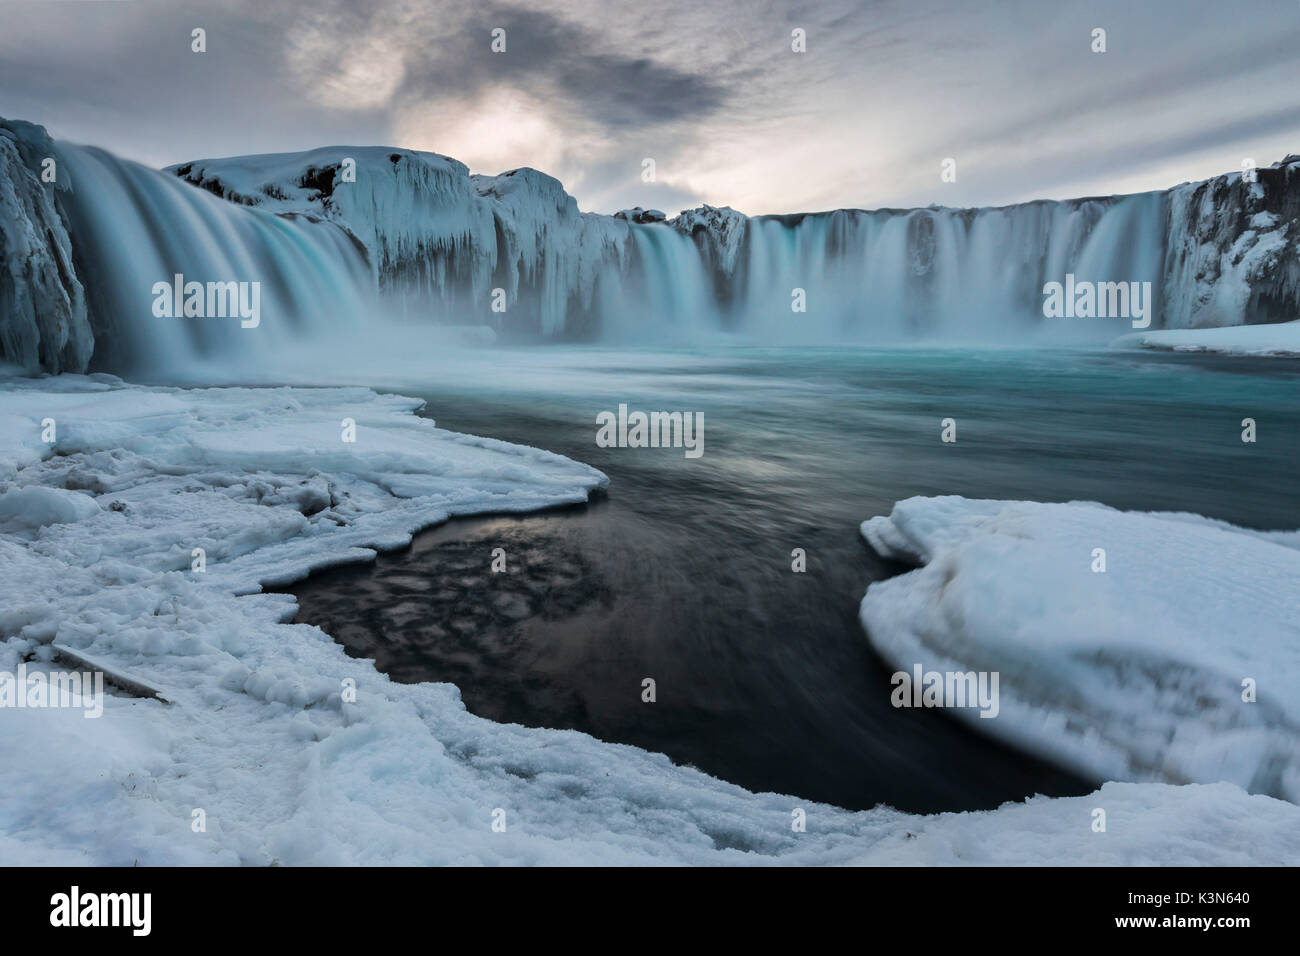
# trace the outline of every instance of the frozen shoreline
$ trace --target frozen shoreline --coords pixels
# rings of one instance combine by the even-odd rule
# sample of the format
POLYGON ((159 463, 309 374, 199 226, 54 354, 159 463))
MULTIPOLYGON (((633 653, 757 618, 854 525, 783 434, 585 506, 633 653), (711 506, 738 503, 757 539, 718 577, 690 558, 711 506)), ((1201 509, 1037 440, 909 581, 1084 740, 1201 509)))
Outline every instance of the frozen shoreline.
POLYGON ((0 710, 0 858, 11 864, 736 863, 1300 863, 1300 807, 1225 785, 1109 784, 1089 797, 1032 800, 989 812, 915 817, 884 808, 855 813, 775 794, 754 794, 633 747, 603 743, 578 733, 496 724, 468 714, 451 684, 394 684, 314 627, 291 624, 292 600, 260 589, 340 561, 363 560, 452 515, 527 509, 583 500, 606 479, 591 468, 546 452, 446 432, 412 413, 419 402, 357 388, 187 389, 132 387, 105 376, 0 381, 0 637, 0 671, 49 661, 54 643, 161 691, 169 703, 114 693, 97 721, 70 710, 0 710), (1108 808, 1109 833, 1091 833, 1091 808, 1108 808), (807 833, 790 828, 796 807, 807 812, 807 833), (356 422, 356 444, 342 441, 342 419, 356 422), (58 429, 53 447, 40 439, 47 417, 58 429), (193 548, 205 550, 206 571, 191 571, 193 548), (347 680, 355 683, 356 703, 344 703, 339 692, 347 680), (497 808, 505 810, 506 832, 491 829, 497 808), (196 808, 206 815, 206 832, 190 827, 196 808))
POLYGON ((1300 357, 1300 320, 1283 323, 1196 329, 1169 329, 1129 334, 1116 339, 1112 344, 1112 348, 1141 348, 1157 350, 1185 352, 1206 352, 1247 356, 1300 357))

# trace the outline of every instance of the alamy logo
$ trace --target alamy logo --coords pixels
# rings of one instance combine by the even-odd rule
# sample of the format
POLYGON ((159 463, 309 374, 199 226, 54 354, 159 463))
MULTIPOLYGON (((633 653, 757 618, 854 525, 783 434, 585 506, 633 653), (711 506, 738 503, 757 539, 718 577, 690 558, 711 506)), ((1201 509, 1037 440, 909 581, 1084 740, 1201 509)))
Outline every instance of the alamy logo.
POLYGON ((1043 315, 1049 318, 1131 318, 1133 328, 1144 329, 1151 324, 1152 285, 1151 281, 1139 282, 1104 282, 1076 281, 1074 274, 1066 274, 1064 285, 1054 281, 1046 283, 1043 288, 1043 315))
POLYGON ((995 718, 1000 710, 998 697, 999 672, 951 672, 923 671, 921 664, 915 664, 912 675, 901 670, 891 675, 891 685, 895 686, 891 694, 891 703, 895 708, 918 707, 943 707, 980 708, 980 718, 995 718))
POLYGON ((28 674, 26 663, 19 663, 16 673, 0 670, 0 708, 30 709, 59 708, 79 708, 84 710, 83 718, 97 718, 102 716, 104 696, 104 673, 97 671, 92 673, 72 672, 50 672, 38 671, 28 674))
POLYGON ((81 893, 78 886, 73 885, 68 893, 54 894, 51 898, 50 925, 56 927, 131 927, 135 937, 148 936, 151 931, 151 893, 81 893))
POLYGON ((260 323, 260 282, 237 281, 211 282, 185 281, 183 274, 174 274, 172 282, 160 281, 153 285, 153 315, 160 318, 185 317, 240 317, 242 328, 256 328, 260 323))
POLYGON ((596 437, 597 447, 664 448, 685 448, 684 456, 689 459, 702 457, 704 449, 703 412, 628 412, 627 404, 619 404, 617 414, 605 410, 597 414, 596 423, 599 427, 596 437))

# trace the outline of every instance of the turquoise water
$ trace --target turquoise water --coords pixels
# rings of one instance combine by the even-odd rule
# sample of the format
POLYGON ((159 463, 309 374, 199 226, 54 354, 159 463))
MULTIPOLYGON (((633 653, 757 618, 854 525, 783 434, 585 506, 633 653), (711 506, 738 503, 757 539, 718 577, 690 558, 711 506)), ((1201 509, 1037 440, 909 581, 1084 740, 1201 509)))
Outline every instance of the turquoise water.
POLYGON ((856 533, 859 522, 914 494, 1096 501, 1127 509, 1192 511, 1257 528, 1300 528, 1300 362, 1121 352, 724 349, 666 352, 541 349, 531 352, 483 351, 419 390, 440 426, 546 448, 588 462, 611 476, 609 495, 582 508, 531 516, 454 521, 370 567, 331 571, 298 586, 302 619, 322 625, 353 653, 371 657, 397 680, 452 680, 472 711, 494 719, 582 731, 660 751, 738 784, 859 808, 882 802, 915 811, 983 808, 1036 792, 1079 793, 1092 789, 1083 781, 993 744, 934 711, 892 709, 888 671, 872 656, 855 615, 867 584, 897 571, 869 552, 856 533), (678 449, 599 448, 595 416, 622 403, 633 409, 704 413, 704 455, 691 461, 678 449), (506 549, 511 573, 489 573, 494 547, 506 549), (1242 443, 1242 418, 1255 418, 1258 441, 1242 443), (790 570, 794 548, 807 551, 807 573, 790 570), (956 420, 956 443, 939 440, 944 418, 956 420), (656 680, 657 701, 640 699, 644 677, 656 680))

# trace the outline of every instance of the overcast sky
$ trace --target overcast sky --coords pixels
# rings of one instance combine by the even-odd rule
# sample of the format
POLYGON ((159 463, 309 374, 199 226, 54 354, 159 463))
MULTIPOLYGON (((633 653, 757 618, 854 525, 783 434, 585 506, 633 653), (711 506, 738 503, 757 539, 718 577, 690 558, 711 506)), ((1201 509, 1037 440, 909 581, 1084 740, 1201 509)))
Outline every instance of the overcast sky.
POLYGON ((759 0, 538 0, 467 2, 432 0, 0 0, 0 116, 41 122, 58 138, 97 145, 156 167, 197 158, 336 145, 396 145, 448 154, 487 174, 528 164, 560 178, 584 210, 609 212, 635 204, 675 212, 704 201, 756 214, 847 207, 992 204, 1159 188, 1237 168, 1247 156, 1264 166, 1300 149, 1300 3, 1295 0, 986 0, 814 0, 806 3, 759 0), (207 53, 191 53, 191 29, 207 31, 207 53), (940 181, 941 162, 956 159, 957 182, 940 181), (491 52, 491 30, 505 29, 506 52, 491 52), (791 51, 792 29, 806 31, 806 53, 791 51), (1093 29, 1105 29, 1107 52, 1092 53, 1093 29), (643 159, 655 159, 656 182, 642 182, 643 159))

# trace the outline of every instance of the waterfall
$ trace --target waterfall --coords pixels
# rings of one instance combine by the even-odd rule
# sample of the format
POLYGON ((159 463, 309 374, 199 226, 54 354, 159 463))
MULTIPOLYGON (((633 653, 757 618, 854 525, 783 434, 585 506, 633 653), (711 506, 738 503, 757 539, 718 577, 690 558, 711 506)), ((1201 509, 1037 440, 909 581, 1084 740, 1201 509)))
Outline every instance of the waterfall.
POLYGON ((364 254, 348 235, 330 224, 240 207, 146 167, 114 158, 101 150, 59 146, 58 155, 72 185, 64 206, 75 243, 78 274, 85 283, 97 336, 97 364, 128 372, 156 370, 197 358, 218 359, 233 368, 255 352, 290 347, 296 338, 353 328, 365 319, 371 276, 364 254), (178 273, 187 282, 259 282, 261 321, 256 328, 246 328, 234 317, 156 317, 154 287, 160 281, 171 283, 178 273))
POLYGON ((431 153, 373 147, 328 147, 306 153, 199 161, 159 172, 94 149, 52 143, 39 127, 0 120, 0 325, 0 359, 35 370, 98 369, 147 376, 211 362, 232 376, 271 353, 357 333, 379 346, 394 315, 416 325, 488 325, 507 338, 686 344, 731 338, 760 343, 1103 343, 1130 329, 1128 318, 1046 318, 1043 287, 1056 281, 1150 283, 1155 329, 1294 319, 1300 299, 1300 159, 1259 170, 1255 183, 1233 174, 1163 192, 974 209, 846 210, 801 215, 748 217, 727 208, 701 207, 671 219, 583 214, 558 181, 532 169, 472 177, 462 163, 431 153), (261 320, 249 328, 236 317, 160 313, 156 287, 180 275, 185 283, 257 284, 261 320), (58 163, 53 184, 40 177, 49 157, 58 163))
POLYGON ((801 217, 752 218, 743 244, 736 325, 762 337, 786 341, 901 341, 919 337, 969 341, 1011 341, 1030 334, 1041 340, 1055 331, 1076 331, 1099 342, 1124 330, 1125 322, 1097 320, 1092 328, 1052 329, 1062 321, 1043 318, 1043 284, 1063 280, 1071 271, 1081 280, 1161 283, 1165 211, 1160 193, 1113 200, 1091 200, 1078 203, 1034 203, 1011 207, 971 210, 935 209, 871 212, 843 210, 801 217), (804 290, 806 312, 792 311, 794 289, 804 290))
POLYGON ((633 224, 629 228, 635 254, 630 263, 629 274, 609 274, 606 281, 610 288, 618 288, 622 302, 606 302, 602 308, 602 328, 607 336, 628 341, 692 341, 714 329, 718 309, 713 299, 712 287, 698 249, 689 237, 661 224, 633 224))

